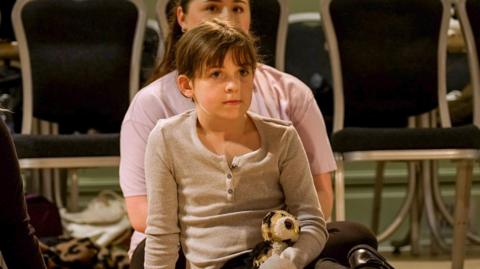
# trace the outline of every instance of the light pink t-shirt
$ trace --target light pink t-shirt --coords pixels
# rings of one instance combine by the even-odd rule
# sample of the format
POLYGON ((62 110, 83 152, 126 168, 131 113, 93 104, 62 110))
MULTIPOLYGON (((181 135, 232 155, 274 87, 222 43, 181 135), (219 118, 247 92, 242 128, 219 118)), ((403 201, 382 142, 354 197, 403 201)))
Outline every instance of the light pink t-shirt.
MULTIPOLYGON (((259 65, 256 70, 254 81, 254 90, 250 110, 263 116, 281 119, 292 122, 301 139, 309 160, 312 175, 317 175, 335 170, 336 166, 322 115, 311 91, 303 82, 296 78, 266 65, 259 65)), ((144 158, 147 141, 149 135, 159 119, 170 117, 194 108, 193 102, 181 94, 176 83, 177 72, 173 71, 148 85, 136 94, 125 116, 121 130, 121 145, 120 184, 125 197, 142 196, 147 194, 146 188, 144 166, 144 158)), ((135 232, 132 239, 130 248, 131 252, 146 235, 135 232)))

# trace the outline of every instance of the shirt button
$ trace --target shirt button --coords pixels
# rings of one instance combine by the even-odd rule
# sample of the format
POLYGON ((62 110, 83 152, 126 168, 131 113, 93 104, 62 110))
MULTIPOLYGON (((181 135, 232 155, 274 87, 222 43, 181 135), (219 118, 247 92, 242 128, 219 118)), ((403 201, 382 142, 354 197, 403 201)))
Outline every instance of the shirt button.
POLYGON ((228 173, 230 174, 227 174, 227 178, 230 179, 232 178, 232 174, 228 173))
POLYGON ((233 193, 233 190, 232 189, 228 189, 228 193, 231 194, 233 193))

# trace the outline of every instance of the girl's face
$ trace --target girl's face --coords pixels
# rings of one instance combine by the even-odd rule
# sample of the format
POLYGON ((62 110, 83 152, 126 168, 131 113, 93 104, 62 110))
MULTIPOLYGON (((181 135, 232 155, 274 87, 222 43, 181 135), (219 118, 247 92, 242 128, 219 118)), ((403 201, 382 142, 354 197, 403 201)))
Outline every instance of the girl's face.
POLYGON ((197 113, 199 117, 212 120, 234 120, 244 116, 250 106, 253 88, 253 76, 254 70, 249 66, 238 66, 233 60, 231 51, 226 53, 223 66, 205 68, 203 74, 195 75, 195 79, 190 79, 184 75, 178 76, 178 84, 183 94, 186 96, 194 99, 197 113))
POLYGON ((214 18, 217 18, 231 22, 242 29, 245 33, 249 33, 250 23, 250 7, 249 0, 191 0, 188 4, 187 10, 183 10, 181 6, 177 8, 177 19, 182 29, 187 30, 197 26, 204 21, 214 18))

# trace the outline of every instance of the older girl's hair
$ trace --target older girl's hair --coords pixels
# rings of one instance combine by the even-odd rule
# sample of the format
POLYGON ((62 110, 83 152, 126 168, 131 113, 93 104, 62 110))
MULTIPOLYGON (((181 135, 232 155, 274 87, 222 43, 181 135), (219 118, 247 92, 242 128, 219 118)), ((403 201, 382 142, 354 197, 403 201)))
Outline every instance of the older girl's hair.
POLYGON ((232 54, 233 60, 236 65, 250 67, 253 73, 257 64, 257 54, 253 37, 247 33, 245 33, 239 28, 225 21, 214 19, 206 22, 186 32, 180 39, 177 44, 176 51, 176 68, 179 74, 183 74, 191 78, 197 77, 203 75, 205 67, 219 67, 223 65, 226 54, 230 51, 232 54))
POLYGON ((170 7, 167 15, 169 24, 169 32, 165 41, 165 47, 162 59, 160 63, 153 71, 149 78, 145 83, 148 84, 163 76, 167 74, 175 69, 175 47, 177 42, 183 34, 182 29, 177 20, 176 11, 178 7, 182 7, 183 12, 188 12, 188 5, 191 0, 171 0, 167 7, 170 7))
MULTIPOLYGON (((182 29, 177 20, 176 12, 178 7, 181 7, 185 14, 188 12, 189 4, 192 0, 171 0, 167 7, 169 7, 168 16, 169 28, 170 30, 165 41, 165 48, 162 59, 160 63, 154 70, 150 76, 146 83, 148 84, 165 75, 172 71, 176 69, 175 58, 175 52, 176 44, 183 34, 182 29)), ((249 0, 250 6, 253 0, 249 0)))

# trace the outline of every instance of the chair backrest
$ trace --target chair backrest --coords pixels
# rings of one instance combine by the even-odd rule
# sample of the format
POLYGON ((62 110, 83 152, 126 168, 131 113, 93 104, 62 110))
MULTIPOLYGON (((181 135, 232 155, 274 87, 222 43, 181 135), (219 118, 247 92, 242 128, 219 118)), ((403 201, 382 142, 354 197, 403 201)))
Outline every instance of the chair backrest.
POLYGON ((44 120, 77 127, 81 130, 91 128, 106 132, 119 132, 122 119, 128 107, 130 100, 139 89, 140 62, 146 19, 145 7, 142 0, 62 0, 18 0, 15 5, 12 16, 15 32, 18 40, 22 72, 24 100, 23 111, 22 133, 31 133, 31 116, 44 120))
POLYGON ((145 85, 146 82, 150 76, 156 66, 158 59, 163 51, 163 38, 160 32, 158 21, 154 19, 148 19, 147 22, 144 37, 141 66, 141 85, 145 85))
POLYGON ((388 1, 378 0, 365 0, 360 2, 353 0, 321 0, 321 12, 328 44, 333 73, 335 103, 334 104, 334 131, 341 130, 344 126, 385 127, 405 123, 408 117, 418 115, 439 107, 442 126, 446 127, 450 126, 450 122, 446 100, 446 44, 448 21, 450 17, 450 0, 392 0, 388 1))
MULTIPOLYGON (((474 104, 480 103, 480 57, 480 0, 456 0, 456 9, 463 31, 467 50, 470 73, 470 83, 472 84, 473 92, 474 104)), ((480 107, 473 105, 473 123, 478 126, 480 126, 480 107)))
POLYGON ((466 2, 466 11, 468 15, 468 17, 473 34, 474 41, 475 41, 477 56, 480 55, 480 0, 469 0, 467 1, 466 2))
MULTIPOLYGON (((288 24, 288 0, 251 0, 251 31, 259 40, 259 52, 263 57, 264 63, 275 67, 280 70, 284 70, 284 59, 285 47, 288 24)), ((169 19, 172 15, 172 8, 178 0, 158 0, 156 9, 160 27, 162 34, 165 38, 169 31, 169 19)))
POLYGON ((1 0, 0 3, 0 13, 1 17, 0 30, 0 39, 9 40, 15 40, 15 38, 12 26, 11 19, 11 15, 12 9, 15 3, 15 0, 1 0))
POLYGON ((287 37, 285 56, 285 72, 293 75, 303 81, 312 91, 315 97, 317 103, 321 109, 327 128, 330 134, 333 117, 333 93, 331 75, 331 68, 328 53, 325 48, 325 42, 326 42, 321 23, 319 12, 306 12, 304 13, 295 13, 289 15, 289 23, 287 37))

